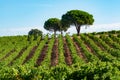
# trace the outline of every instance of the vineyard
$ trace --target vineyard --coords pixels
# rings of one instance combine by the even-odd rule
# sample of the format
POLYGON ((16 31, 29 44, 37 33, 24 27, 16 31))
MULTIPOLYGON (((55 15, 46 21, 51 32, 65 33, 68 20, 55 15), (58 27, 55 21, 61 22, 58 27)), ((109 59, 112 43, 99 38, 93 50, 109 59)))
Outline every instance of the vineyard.
POLYGON ((32 37, 29 41, 27 36, 14 36, 0 37, 0 80, 120 80, 120 31, 109 31, 109 32, 89 33, 80 34, 78 37, 75 33, 71 36, 67 34, 65 36, 59 35, 55 38, 54 35, 50 36, 46 35, 42 37, 37 37, 37 40, 34 40, 32 37))

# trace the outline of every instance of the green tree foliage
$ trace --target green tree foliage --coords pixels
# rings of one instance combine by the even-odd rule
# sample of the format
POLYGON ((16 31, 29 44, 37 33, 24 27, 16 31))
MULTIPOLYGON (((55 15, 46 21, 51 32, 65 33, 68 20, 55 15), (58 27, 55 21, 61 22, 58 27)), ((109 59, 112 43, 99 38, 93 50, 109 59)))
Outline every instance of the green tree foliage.
POLYGON ((37 36, 41 36, 42 37, 43 32, 37 29, 31 29, 28 33, 28 40, 32 39, 31 38, 35 40, 39 37, 37 36))
POLYGON ((68 29, 69 27, 69 25, 61 21, 61 24, 60 31, 62 35, 64 30, 65 33, 68 29))
POLYGON ((92 25, 94 21, 93 16, 87 12, 79 10, 73 10, 69 11, 65 14, 62 16, 62 21, 61 19, 62 23, 66 26, 69 26, 70 28, 70 25, 74 25, 76 27, 77 33, 79 36, 81 26, 88 25, 92 25))
POLYGON ((56 32, 59 31, 60 31, 61 23, 61 21, 59 19, 55 18, 52 18, 48 19, 46 22, 45 20, 44 27, 46 30, 54 32, 55 37, 56 36, 56 32))

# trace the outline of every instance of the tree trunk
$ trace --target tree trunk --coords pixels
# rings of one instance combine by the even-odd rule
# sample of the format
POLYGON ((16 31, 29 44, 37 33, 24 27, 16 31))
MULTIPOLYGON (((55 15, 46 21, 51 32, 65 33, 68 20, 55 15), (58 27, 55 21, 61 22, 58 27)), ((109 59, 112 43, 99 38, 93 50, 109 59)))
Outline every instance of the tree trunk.
POLYGON ((63 32, 61 30, 61 35, 63 35, 63 32))
POLYGON ((60 25, 60 29, 61 35, 63 35, 62 28, 60 25))
POLYGON ((78 37, 80 35, 80 31, 81 27, 80 25, 76 27, 78 37))
POLYGON ((56 38, 56 31, 54 29, 54 38, 56 38))

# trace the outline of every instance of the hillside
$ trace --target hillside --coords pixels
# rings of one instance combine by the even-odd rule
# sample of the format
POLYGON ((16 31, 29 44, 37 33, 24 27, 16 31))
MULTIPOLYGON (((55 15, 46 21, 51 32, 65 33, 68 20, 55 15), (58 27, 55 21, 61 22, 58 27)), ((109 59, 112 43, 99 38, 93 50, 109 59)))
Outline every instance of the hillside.
POLYGON ((54 80, 70 80, 68 79, 77 80, 82 80, 80 79, 91 80, 119 80, 120 78, 120 31, 108 31, 110 32, 105 32, 82 34, 79 36, 75 35, 75 34, 71 36, 67 34, 65 36, 59 35, 55 39, 53 35, 49 38, 46 34, 43 38, 39 37, 35 40, 31 39, 32 40, 28 41, 27 36, 18 36, 0 37, 0 80, 49 80, 47 79, 54 80))

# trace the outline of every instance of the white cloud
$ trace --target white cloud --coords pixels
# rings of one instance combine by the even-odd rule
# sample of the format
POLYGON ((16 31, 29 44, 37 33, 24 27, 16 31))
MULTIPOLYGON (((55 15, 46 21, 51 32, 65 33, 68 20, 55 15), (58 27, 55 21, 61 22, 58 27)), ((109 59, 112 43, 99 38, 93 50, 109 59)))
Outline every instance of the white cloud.
MULTIPOLYGON (((87 27, 87 29, 84 28, 86 27, 82 27, 81 29, 81 33, 90 32, 96 32, 107 31, 116 30, 120 30, 120 23, 114 23, 110 24, 106 24, 94 25, 87 27)), ((69 28, 67 32, 70 32, 71 34, 76 33, 76 30, 74 26, 70 28, 70 30, 69 28)))
POLYGON ((18 28, 4 28, 0 29, 0 36, 6 36, 19 35, 27 35, 30 30, 33 29, 37 29, 41 30, 45 35, 47 32, 43 27, 39 28, 41 27, 20 27, 18 28))
MULTIPOLYGON (((0 36, 5 36, 18 35, 27 35, 30 30, 33 29, 34 29, 36 28, 40 30, 45 34, 49 32, 47 31, 42 27, 20 27, 18 28, 4 28, 0 29, 0 36)), ((82 27, 81 29, 81 33, 88 32, 96 32, 105 31, 116 30, 120 30, 120 23, 114 23, 110 24, 105 24, 95 25, 91 26, 86 29, 84 28, 86 27, 82 27)), ((69 28, 67 32, 70 32, 70 34, 76 33, 76 30, 74 26, 70 28, 69 28)))

